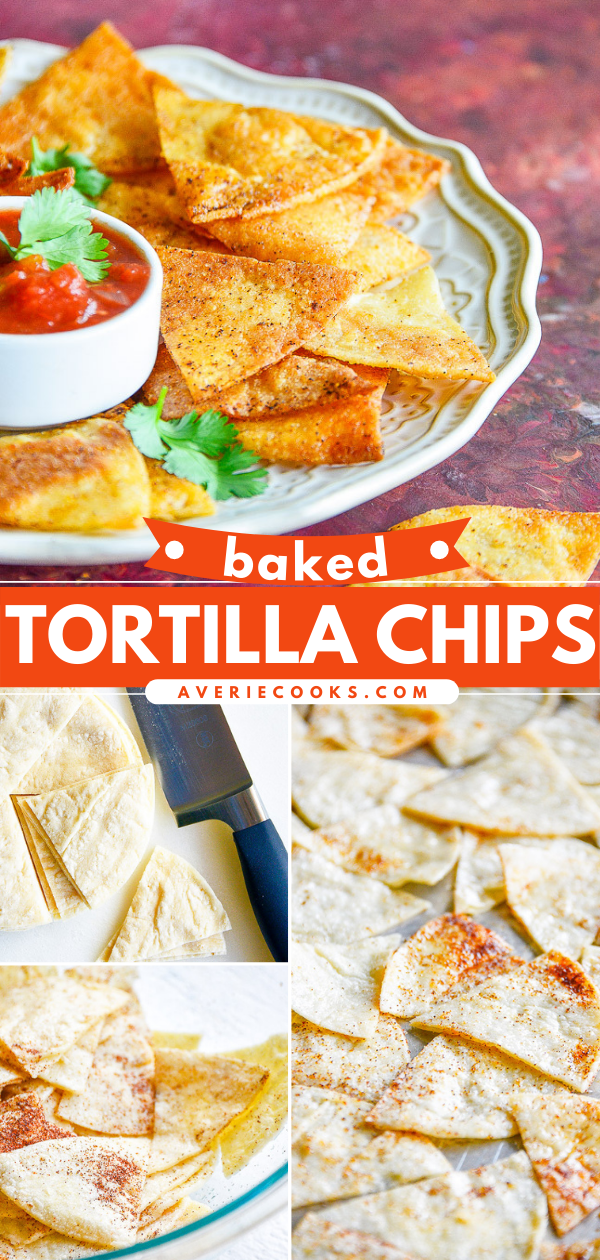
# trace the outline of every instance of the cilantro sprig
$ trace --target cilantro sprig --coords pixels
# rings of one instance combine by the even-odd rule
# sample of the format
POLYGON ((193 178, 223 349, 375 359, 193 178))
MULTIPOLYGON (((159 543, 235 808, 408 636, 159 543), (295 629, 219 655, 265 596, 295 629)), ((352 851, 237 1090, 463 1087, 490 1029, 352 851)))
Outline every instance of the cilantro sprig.
POLYGON ((162 461, 165 471, 204 487, 213 499, 222 500, 230 497, 247 498, 262 494, 266 487, 267 470, 255 467, 258 458, 238 441, 238 431, 226 416, 212 409, 199 416, 196 410, 169 422, 161 419, 167 388, 163 388, 155 405, 136 404, 131 408, 124 422, 136 446, 143 455, 162 461))
POLYGON ((92 204, 108 187, 112 181, 98 170, 86 155, 75 152, 70 152, 68 144, 61 148, 51 148, 45 151, 41 149, 35 136, 31 138, 32 156, 26 176, 38 176, 45 173, 71 167, 75 173, 74 189, 88 204, 92 204))
POLYGON ((72 188, 58 191, 52 188, 43 188, 27 199, 19 217, 20 244, 12 247, 4 234, 0 231, 0 241, 15 262, 32 255, 42 255, 53 270, 68 262, 75 264, 88 282, 95 283, 105 278, 109 267, 106 253, 108 242, 100 233, 94 232, 90 218, 90 209, 72 188))

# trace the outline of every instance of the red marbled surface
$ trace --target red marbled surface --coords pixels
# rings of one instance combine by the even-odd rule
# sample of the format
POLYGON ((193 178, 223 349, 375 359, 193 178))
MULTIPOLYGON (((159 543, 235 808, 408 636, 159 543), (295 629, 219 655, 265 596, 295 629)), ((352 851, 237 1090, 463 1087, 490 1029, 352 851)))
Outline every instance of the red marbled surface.
MULTIPOLYGON (((170 43, 201 43, 260 70, 343 80, 378 91, 423 129, 464 141, 478 154, 491 181, 532 219, 542 234, 546 259, 539 301, 544 330, 542 345, 531 366, 507 394, 473 440, 449 460, 414 481, 305 532, 341 533, 379 530, 436 505, 482 502, 576 510, 600 509, 600 7, 597 0, 415 0, 411 5, 398 0, 258 0, 154 0, 153 4, 133 0, 0 0, 0 37, 22 36, 74 45, 106 16, 137 46, 170 43)), ((3 579, 50 579, 170 580, 137 564, 84 570, 3 568, 3 579)))

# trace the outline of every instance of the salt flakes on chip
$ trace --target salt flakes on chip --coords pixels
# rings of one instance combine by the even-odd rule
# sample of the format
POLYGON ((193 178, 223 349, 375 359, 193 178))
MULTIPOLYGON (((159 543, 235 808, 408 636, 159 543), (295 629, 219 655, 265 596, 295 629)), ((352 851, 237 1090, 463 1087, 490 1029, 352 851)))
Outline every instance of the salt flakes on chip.
POLYGON ((345 820, 304 834, 299 843, 351 872, 378 879, 392 887, 411 881, 430 885, 438 883, 455 865, 460 851, 460 834, 456 828, 440 828, 421 822, 402 813, 398 807, 388 803, 355 813, 353 820, 345 820))

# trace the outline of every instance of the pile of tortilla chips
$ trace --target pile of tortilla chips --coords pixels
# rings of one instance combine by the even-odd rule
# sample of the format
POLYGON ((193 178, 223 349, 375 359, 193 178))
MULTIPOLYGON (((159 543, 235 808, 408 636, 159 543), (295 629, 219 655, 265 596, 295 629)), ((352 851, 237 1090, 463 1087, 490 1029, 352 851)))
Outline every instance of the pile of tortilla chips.
POLYGON ((320 705, 294 713, 292 867, 293 1204, 306 1210, 292 1237, 294 1260, 455 1260, 511 1260, 592 1256, 598 1223, 590 1217, 600 1202, 600 694, 482 689, 463 692, 453 706, 320 705), (580 1242, 554 1249, 552 1241, 578 1227, 580 1242), (448 1163, 452 1142, 463 1144, 457 1170, 448 1163))
MULTIPOLYGON (((266 461, 299 464, 348 464, 382 459, 381 402, 390 371, 431 379, 489 381, 494 377, 480 349, 445 309, 429 255, 389 222, 438 185, 448 163, 430 154, 407 148, 383 129, 358 128, 264 107, 195 99, 144 66, 108 22, 0 108, 0 189, 22 191, 32 135, 43 148, 66 146, 89 157, 112 182, 97 205, 140 230, 159 252, 164 270, 162 340, 156 365, 142 392, 149 403, 168 385, 165 418, 216 407, 234 421, 242 444, 266 461)), ((111 413, 48 433, 0 440, 0 523, 38 529, 87 530, 136 527, 146 514, 174 520, 209 513, 213 507, 205 492, 167 473, 138 453, 116 414, 111 413)), ((54 172, 39 179, 52 183, 72 176, 54 172)))
POLYGON ((200 1037, 170 1032, 150 1033, 132 984, 133 973, 125 968, 75 968, 60 975, 55 967, 2 967, 0 977, 0 1260, 73 1260, 152 1239, 207 1215, 210 1209, 189 1195, 202 1187, 220 1163, 226 1178, 238 1171, 281 1129, 287 1110, 287 1037, 277 1034, 261 1045, 212 1056, 199 1052, 200 1037))

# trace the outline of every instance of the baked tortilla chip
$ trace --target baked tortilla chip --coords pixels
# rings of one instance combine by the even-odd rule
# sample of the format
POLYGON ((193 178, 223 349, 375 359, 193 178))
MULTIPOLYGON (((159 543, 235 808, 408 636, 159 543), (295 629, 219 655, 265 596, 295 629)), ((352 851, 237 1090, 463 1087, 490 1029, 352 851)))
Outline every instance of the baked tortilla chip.
POLYGON ((159 461, 145 457, 150 483, 150 492, 151 498, 150 511, 152 518, 170 521, 176 521, 215 514, 214 504, 205 488, 167 472, 159 461))
POLYGON ((34 927, 51 921, 51 915, 46 904, 17 814, 11 800, 7 798, 0 801, 0 864, 2 871, 2 887, 0 895, 0 930, 11 930, 34 927))
POLYGON ((295 1128, 292 1138, 292 1207, 300 1207, 377 1191, 447 1171, 450 1166, 445 1157, 428 1139, 412 1134, 387 1133, 377 1136, 364 1122, 370 1106, 367 1101, 315 1087, 309 1088, 296 1086, 291 1093, 295 1128))
POLYGON ((32 1093, 25 1093, 0 1102, 0 1153, 9 1152, 38 1142, 69 1137, 68 1131, 60 1128, 49 1121, 43 1107, 37 1097, 32 1093))
POLYGON ((127 223, 139 231, 152 245, 171 246, 189 249, 200 249, 225 253, 229 252, 220 243, 201 236, 186 220, 185 210, 180 201, 169 171, 156 171, 150 176, 140 176, 135 180, 113 180, 97 202, 97 208, 127 223))
POLYGON ((150 484, 145 462, 124 426, 111 418, 98 416, 66 427, 0 437, 0 525, 25 529, 93 532, 105 529, 132 529, 140 527, 150 511, 150 484))
POLYGON ((292 766, 292 797, 295 810, 312 827, 321 827, 344 820, 352 820, 357 812, 388 802, 400 806, 410 797, 424 788, 446 778, 446 772, 434 767, 420 765, 406 761, 385 761, 372 754, 318 750, 309 746, 295 749, 292 766))
MULTIPOLYGON (((97 1247, 84 1244, 53 1231, 27 1245, 27 1260, 80 1260, 97 1255, 97 1247)), ((24 1260, 24 1253, 19 1250, 15 1250, 12 1246, 4 1244, 0 1248, 0 1260, 19 1260, 24 1260)))
POLYGON ((475 691, 461 690, 456 702, 447 708, 442 728, 433 737, 432 743, 435 753, 447 766, 456 767, 464 765, 491 751, 501 738, 513 733, 542 710, 549 701, 542 689, 513 690, 500 691, 496 689, 481 688, 475 691))
POLYGON ((217 1160, 215 1143, 201 1153, 180 1162, 164 1170, 148 1175, 142 1192, 140 1224, 144 1225, 156 1220, 169 1205, 178 1201, 184 1191, 189 1192, 213 1173, 217 1160))
POLYGON ((413 796, 404 807, 412 813, 448 823, 453 822, 484 832, 501 832, 518 835, 556 836, 585 835, 600 827, 600 811, 593 799, 568 771, 541 737, 531 730, 522 731, 502 741, 491 754, 442 783, 436 784, 413 796))
POLYGON ((174 953, 183 946, 194 943, 230 929, 230 922, 222 905, 210 887, 195 869, 182 857, 157 846, 153 850, 136 890, 109 957, 110 962, 129 962, 160 957, 169 952, 174 953))
MULTIPOLYGON (((526 1155, 522 1152, 469 1172, 454 1171, 386 1192, 367 1196, 327 1208, 317 1216, 306 1216, 296 1233, 301 1239, 305 1222, 314 1223, 313 1238, 318 1222, 324 1230, 330 1223, 343 1229, 369 1235, 393 1245, 417 1260, 492 1260, 536 1260, 547 1221, 546 1199, 538 1185, 526 1155)), ((299 1258, 312 1253, 299 1250, 294 1254, 299 1258)), ((370 1257, 380 1253, 367 1251, 361 1254, 370 1257)))
POLYGON ((436 509, 399 524, 394 529, 412 528, 469 517, 470 521, 461 535, 458 544, 461 555, 472 565, 484 571, 491 580, 507 585, 519 583, 565 586, 582 586, 590 578, 600 558, 600 512, 569 513, 538 509, 523 509, 493 505, 470 505, 436 509))
POLYGON ((361 373, 367 385, 367 391, 334 404, 309 407, 272 418, 236 421, 239 439, 245 447, 261 458, 274 462, 317 465, 324 464, 354 464, 383 459, 383 444, 380 424, 381 402, 388 375, 378 369, 363 369, 361 373))
POLYGON ((541 1247, 540 1260, 599 1260, 600 1254, 600 1240, 595 1241, 574 1243, 570 1246, 547 1244, 541 1247))
POLYGON ((524 1094, 515 1107, 514 1112, 522 1139, 538 1180, 546 1194, 552 1223, 559 1237, 571 1230, 600 1205, 600 1101, 572 1096, 563 1091, 555 1097, 532 1096, 524 1094))
POLYGON ((455 866, 460 852, 461 834, 456 828, 437 828, 408 817, 396 805, 386 804, 356 813, 352 821, 347 820, 316 830, 305 828, 297 843, 350 872, 380 880, 392 888, 411 881, 434 885, 455 866))
POLYGON ((284 1122, 288 1109, 288 1035, 279 1034, 271 1037, 262 1044, 232 1052, 231 1057, 266 1068, 269 1074, 265 1084, 244 1113, 230 1122, 222 1133, 220 1141, 223 1172, 227 1178, 242 1169, 261 1148, 276 1135, 284 1122))
POLYGON ((194 101, 177 88, 156 86, 155 103, 163 153, 192 223, 202 223, 241 215, 248 218, 281 211, 347 187, 380 159, 385 146, 385 133, 344 127, 313 118, 262 107, 248 107, 221 101, 194 101))
POLYGON ((437 1036, 415 1056, 388 1086, 367 1117, 368 1123, 384 1129, 412 1130, 446 1141, 501 1139, 512 1136, 518 1131, 511 1111, 514 1100, 522 1091, 566 1094, 562 1087, 523 1064, 482 1046, 475 1047, 454 1037, 437 1036))
POLYGON ((374 1102, 408 1063, 410 1057, 407 1040, 399 1022, 391 1016, 380 1014, 374 1032, 367 1038, 359 1040, 321 1029, 296 1014, 292 1015, 292 1078, 297 1084, 320 1087, 360 1097, 374 1102))
POLYGON ((497 1049, 580 1092, 584 1091, 597 1072, 600 1059, 600 995, 577 963, 562 954, 551 952, 484 981, 464 991, 451 991, 413 1021, 418 1027, 459 1035, 497 1049))
POLYGON ((595 986, 600 990, 600 947, 594 946, 587 946, 582 953, 580 964, 589 979, 591 979, 595 986))
POLYGON ((289 262, 266 263, 247 258, 223 257, 202 252, 177 249, 158 249, 164 273, 161 330, 168 349, 179 368, 196 403, 211 399, 216 392, 250 376, 300 346, 333 315, 355 288, 354 275, 339 270, 289 262))
POLYGON ((597 847, 579 840, 566 838, 549 840, 534 846, 501 844, 499 850, 504 872, 507 901, 512 912, 541 950, 557 950, 577 960, 586 946, 592 945, 600 928, 600 853, 597 847))
POLYGON ((318 331, 306 337, 303 344, 314 353, 328 355, 352 363, 360 363, 388 369, 393 368, 404 374, 436 379, 493 381, 495 377, 483 354, 464 329, 445 309, 435 271, 426 265, 400 279, 395 286, 361 293, 348 302, 318 331))
POLYGON ((158 81, 168 82, 145 69, 128 44, 107 21, 89 35, 81 45, 53 63, 42 75, 0 108, 0 148, 29 159, 31 137, 35 136, 44 150, 68 144, 73 151, 86 154, 100 169, 110 174, 154 168, 160 162, 160 147, 152 96, 152 85, 158 81))
POLYGON ((156 1085, 154 1131, 150 1154, 149 1173, 159 1172, 179 1163, 187 1157, 202 1153, 231 1121, 247 1109, 268 1079, 268 1071, 260 1066, 231 1058, 205 1056, 197 1051, 159 1048, 155 1050, 156 1085))
POLYGON ((105 1021, 102 1019, 90 1026, 62 1057, 44 1068, 39 1074, 40 1078, 65 1091, 69 1092, 74 1096, 85 1090, 105 1021))
POLYGON ((208 1214, 210 1209, 188 1197, 184 1197, 166 1210, 153 1222, 139 1228, 136 1237, 137 1242, 146 1241, 178 1229, 199 1219, 208 1214))
POLYGON ((53 1229, 84 1241, 111 1248, 125 1246, 135 1240, 142 1186, 144 1182, 148 1143, 142 1139, 118 1138, 96 1138, 67 1135, 65 1139, 44 1141, 17 1151, 0 1154, 0 1190, 36 1218, 53 1229))
POLYGON ((595 718, 572 705, 563 705, 557 713, 548 716, 544 713, 533 721, 532 728, 540 733, 560 759, 580 783, 587 785, 600 785, 600 724, 595 718))
POLYGON ((0 992, 0 1043, 4 1058, 21 1066, 33 1077, 37 1077, 63 1057, 91 1026, 122 1006, 127 1001, 127 995, 120 989, 107 985, 86 984, 67 977, 40 976, 0 992))
POLYGON ((400 946, 387 962, 380 995, 380 1009, 386 1013, 409 1019, 427 1010, 448 992, 453 992, 460 986, 469 986, 513 966, 518 962, 512 949, 498 934, 466 917, 447 914, 428 922, 400 946))
POLYGON ((347 872, 315 853, 299 848, 293 852, 292 869, 292 934, 295 940, 349 942, 383 932, 422 913, 429 908, 429 903, 408 893, 392 890, 377 880, 347 872))
MULTIPOLYGON (((464 829, 461 833, 461 849, 455 876, 454 891, 454 913, 459 914, 482 914, 507 899, 502 860, 500 854, 500 845, 506 843, 509 838, 505 835, 481 835, 464 829)), ((542 838, 525 837, 510 837, 511 844, 528 845, 542 845, 546 842, 542 838)))
POLYGON ((286 259, 292 261, 341 266, 353 267, 344 258, 356 241, 369 216, 372 201, 351 187, 281 212, 252 218, 220 219, 211 223, 210 232, 235 253, 267 261, 286 259))
POLYGON ((405 712, 399 707, 383 705, 335 705, 315 705, 309 718, 309 730, 314 737, 347 750, 372 752, 382 757, 394 757, 430 740, 439 724, 437 713, 424 707, 416 711, 405 712))
POLYGON ((3 168, 0 159, 0 196, 32 196, 35 192, 48 187, 60 191, 73 186, 75 182, 75 173, 73 167, 67 167, 54 171, 49 171, 37 176, 12 176, 3 168))
POLYGON ((321 1214, 306 1213, 292 1236, 292 1260, 333 1260, 337 1257, 343 1257, 347 1260, 415 1260, 403 1251, 370 1235, 354 1230, 348 1230, 324 1220, 321 1214))
POLYGON ((131 1136, 151 1136, 153 1125, 154 1095, 154 1057, 147 1028, 137 1000, 131 993, 126 1005, 106 1019, 100 1042, 96 1050, 85 1088, 76 1094, 63 1095, 58 1107, 58 1116, 85 1129, 103 1133, 131 1136))
POLYGON ((20 795, 44 793, 78 781, 117 771, 143 762, 136 741, 128 727, 109 704, 101 696, 88 695, 83 697, 79 706, 67 723, 19 781, 17 791, 20 795))
POLYGON ((328 943, 308 944, 293 942, 291 947, 292 975, 292 1008, 298 1015, 321 1028, 355 1038, 368 1038, 376 1031, 379 1018, 379 996, 384 968, 389 958, 400 942, 400 938, 394 934, 343 946, 328 943))
POLYGON ((369 223, 361 231, 352 247, 336 265, 360 274, 360 290, 366 290, 417 268, 430 261, 430 254, 392 226, 369 223))
POLYGON ((376 197, 370 215, 371 221, 378 224, 405 212, 418 200, 438 185, 442 177, 451 167, 447 161, 422 151, 408 148, 388 135, 381 162, 361 178, 359 188, 364 195, 376 197))

